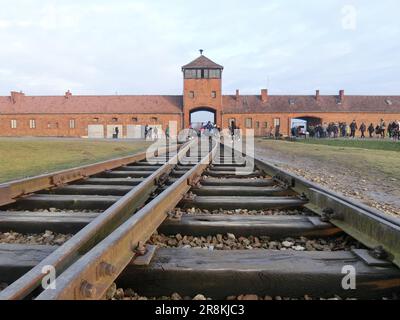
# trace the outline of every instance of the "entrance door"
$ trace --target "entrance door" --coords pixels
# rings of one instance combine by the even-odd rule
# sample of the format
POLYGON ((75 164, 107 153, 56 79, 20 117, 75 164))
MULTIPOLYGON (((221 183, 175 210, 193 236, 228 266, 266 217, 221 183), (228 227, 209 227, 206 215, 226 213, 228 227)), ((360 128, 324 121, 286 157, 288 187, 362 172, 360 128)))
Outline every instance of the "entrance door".
POLYGON ((190 123, 192 128, 196 130, 198 130, 203 126, 210 122, 213 124, 217 123, 216 122, 216 115, 215 111, 204 110, 201 109, 197 111, 192 111, 190 114, 190 123))
POLYGON ((144 130, 142 125, 127 125, 127 138, 134 139, 143 139, 144 137, 144 130))
POLYGON ((121 125, 107 125, 107 138, 109 139, 113 138, 113 134, 115 133, 115 128, 118 127, 119 131, 118 139, 119 138, 123 138, 123 126, 121 125))
POLYGON ((88 138, 104 138, 104 126, 102 125, 88 125, 88 138))

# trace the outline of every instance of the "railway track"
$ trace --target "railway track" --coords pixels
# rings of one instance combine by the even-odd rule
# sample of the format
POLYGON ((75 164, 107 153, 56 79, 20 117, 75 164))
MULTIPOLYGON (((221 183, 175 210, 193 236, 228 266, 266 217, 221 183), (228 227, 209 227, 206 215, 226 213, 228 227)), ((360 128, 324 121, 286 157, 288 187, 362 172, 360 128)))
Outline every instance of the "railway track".
POLYGON ((178 152, 157 155, 164 164, 152 164, 141 155, 92 167, 53 175, 0 187, 0 234, 0 251, 0 280, 5 288, 0 293, 0 299, 69 299, 134 298, 183 298, 188 297, 220 299, 335 298, 396 298, 400 290, 400 224, 398 219, 388 217, 372 209, 333 193, 257 159, 236 151, 229 146, 206 140, 183 145, 178 152), (54 266, 56 273, 56 287, 44 289, 40 286, 47 266, 54 266))

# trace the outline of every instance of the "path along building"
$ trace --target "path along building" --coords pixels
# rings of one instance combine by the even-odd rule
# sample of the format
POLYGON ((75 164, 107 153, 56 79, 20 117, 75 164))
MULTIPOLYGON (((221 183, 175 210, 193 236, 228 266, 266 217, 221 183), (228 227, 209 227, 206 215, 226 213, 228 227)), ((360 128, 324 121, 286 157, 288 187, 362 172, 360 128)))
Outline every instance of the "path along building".
POLYGON ((183 95, 125 95, 103 96, 77 96, 68 91, 62 96, 28 96, 21 92, 11 92, 10 96, 0 96, 0 136, 33 136, 111 138, 114 130, 118 126, 121 138, 143 138, 144 124, 165 129, 169 121, 177 121, 178 129, 189 127, 192 117, 196 112, 205 111, 211 112, 213 120, 220 128, 227 128, 233 119, 241 129, 253 128, 256 136, 263 136, 269 133, 273 127, 279 124, 281 133, 288 136, 293 119, 306 120, 309 125, 333 122, 351 122, 354 118, 358 123, 365 122, 368 126, 371 122, 376 125, 382 118, 388 123, 395 120, 400 120, 400 96, 347 96, 342 89, 337 95, 320 95, 318 89, 314 95, 269 95, 268 89, 262 89, 259 95, 241 95, 238 89, 234 95, 222 95, 222 66, 202 55, 190 63, 182 67, 183 77, 183 95))

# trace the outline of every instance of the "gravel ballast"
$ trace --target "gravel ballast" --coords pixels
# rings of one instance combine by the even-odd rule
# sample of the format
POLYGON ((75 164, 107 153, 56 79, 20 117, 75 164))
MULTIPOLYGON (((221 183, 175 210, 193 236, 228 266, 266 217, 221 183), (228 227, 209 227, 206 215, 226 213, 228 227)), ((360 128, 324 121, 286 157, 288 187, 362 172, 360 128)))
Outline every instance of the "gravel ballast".
POLYGON ((279 210, 275 209, 257 210, 240 209, 226 210, 222 209, 214 210, 201 209, 192 207, 194 208, 182 209, 184 208, 176 208, 168 214, 172 217, 177 217, 181 216, 185 214, 190 215, 210 214, 219 215, 241 215, 258 216, 256 215, 265 216, 270 216, 287 215, 292 216, 296 215, 307 216, 313 216, 314 214, 310 211, 306 209, 295 209, 279 210))
POLYGON ((0 243, 13 244, 26 244, 47 245, 53 245, 57 246, 61 245, 71 238, 73 236, 70 234, 61 234, 52 232, 48 230, 43 233, 37 234, 23 234, 11 231, 10 232, 0 233, 0 243))
MULTIPOLYGON (((110 300, 167 300, 171 301, 182 300, 214 300, 200 293, 192 297, 188 296, 185 296, 175 292, 168 296, 152 297, 143 296, 137 293, 132 289, 128 288, 124 289, 120 288, 117 289, 116 285, 114 283, 110 288, 107 293, 107 299, 110 300)), ((239 295, 232 295, 228 296, 223 300, 233 300, 242 301, 251 300, 262 301, 266 301, 293 300, 300 300, 304 301, 313 300, 359 300, 356 298, 343 298, 337 295, 330 297, 314 297, 306 294, 301 297, 291 297, 273 296, 267 295, 261 296, 254 294, 243 294, 239 295)), ((394 293, 392 297, 382 297, 381 301, 382 300, 399 300, 400 296, 394 293)))
POLYGON ((171 236, 156 233, 153 234, 148 243, 152 245, 156 245, 163 248, 192 248, 214 250, 247 250, 258 249, 281 250, 310 251, 338 251, 343 250, 348 251, 355 248, 360 248, 363 246, 355 240, 345 235, 332 238, 323 238, 309 239, 304 237, 294 238, 284 238, 279 241, 275 240, 273 241, 268 237, 237 237, 233 234, 228 233, 224 235, 219 234, 215 236, 196 237, 183 235, 179 234, 171 236))

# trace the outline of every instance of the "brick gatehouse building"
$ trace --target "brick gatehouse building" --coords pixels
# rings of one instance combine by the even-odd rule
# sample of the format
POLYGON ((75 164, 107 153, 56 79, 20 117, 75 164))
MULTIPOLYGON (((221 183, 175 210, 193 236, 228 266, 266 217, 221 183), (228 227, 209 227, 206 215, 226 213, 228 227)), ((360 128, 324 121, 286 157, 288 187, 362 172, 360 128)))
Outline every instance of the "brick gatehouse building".
POLYGON ((183 77, 183 95, 125 95, 103 96, 77 96, 68 91, 62 96, 28 96, 21 92, 11 92, 10 96, 0 96, 0 136, 34 136, 111 138, 115 127, 119 127, 120 137, 127 138, 142 138, 145 124, 165 129, 169 121, 177 121, 179 129, 189 127, 192 113, 199 111, 209 111, 213 113, 215 123, 222 128, 227 128, 233 119, 241 129, 253 128, 257 137, 268 134, 275 125, 279 124, 281 134, 288 135, 293 118, 305 120, 310 124, 336 122, 351 122, 354 118, 358 123, 365 122, 368 126, 371 122, 376 125, 382 117, 387 123, 400 119, 400 96, 348 96, 341 89, 337 95, 321 95, 318 89, 314 95, 269 95, 268 89, 262 89, 259 95, 241 95, 238 89, 234 95, 222 95, 222 77, 223 67, 201 54, 197 59, 182 67, 183 77))

